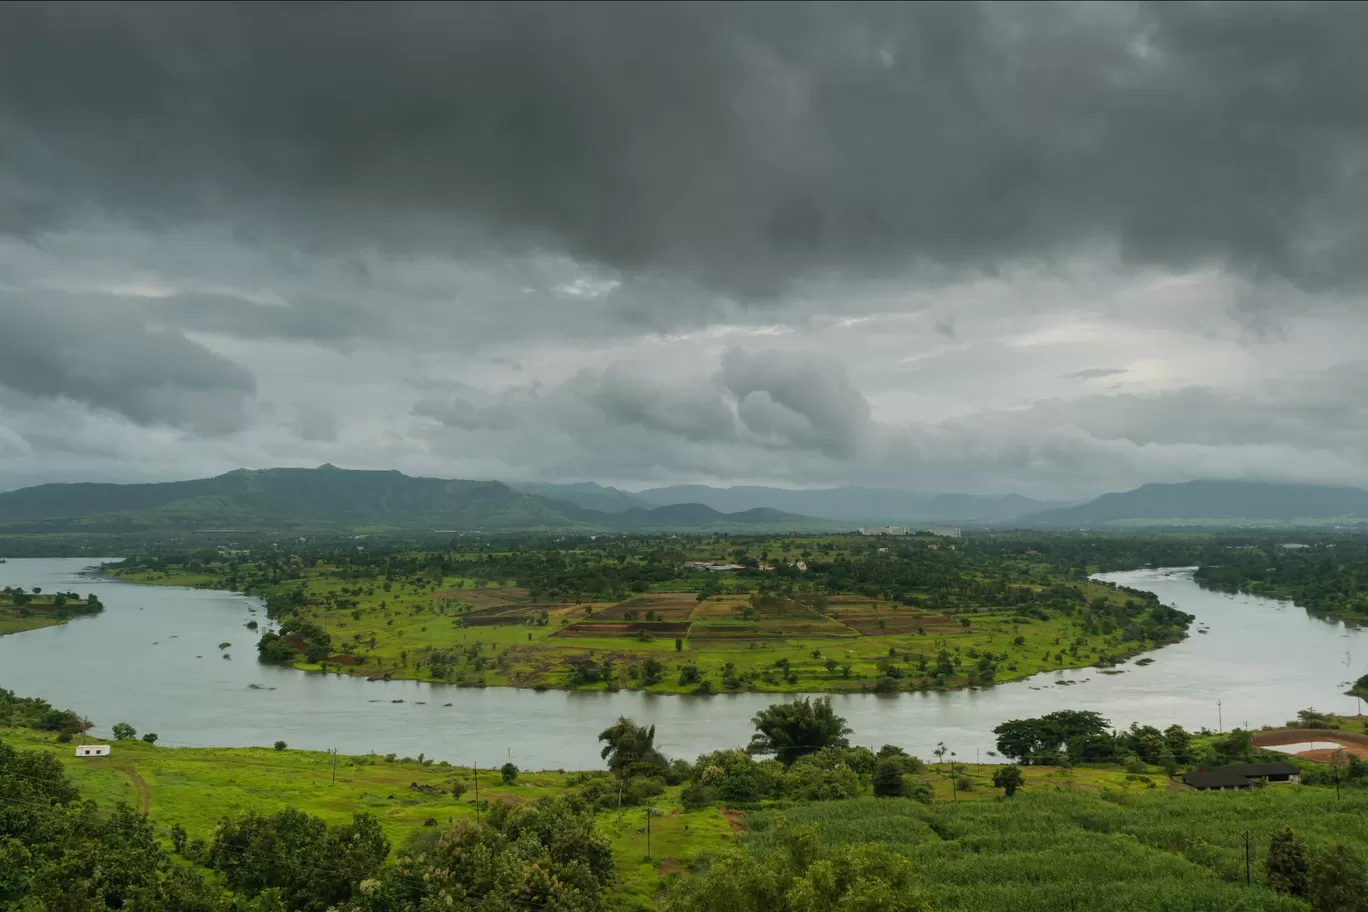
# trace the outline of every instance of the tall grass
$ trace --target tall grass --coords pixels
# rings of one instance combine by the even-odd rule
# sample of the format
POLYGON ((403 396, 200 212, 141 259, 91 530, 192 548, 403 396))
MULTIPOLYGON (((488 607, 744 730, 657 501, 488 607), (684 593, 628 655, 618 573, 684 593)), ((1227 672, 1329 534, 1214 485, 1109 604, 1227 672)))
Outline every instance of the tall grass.
POLYGON ((764 852, 771 844, 774 825, 781 815, 798 824, 815 824, 827 843, 879 841, 905 852, 914 862, 922 888, 938 909, 954 912, 1052 912, 1107 910, 1111 912, 1168 912, 1174 910, 1269 912, 1306 909, 1305 904, 1265 889, 1263 866, 1271 833, 1280 826, 1292 826, 1315 850, 1338 842, 1368 849, 1368 797, 1355 791, 1337 802, 1331 790, 1282 786, 1242 793, 1150 792, 1026 792, 1009 801, 942 803, 928 807, 910 801, 865 799, 811 805, 749 816, 748 849, 764 852), (1253 847, 1252 886, 1245 886, 1244 832, 1248 829, 1253 847))

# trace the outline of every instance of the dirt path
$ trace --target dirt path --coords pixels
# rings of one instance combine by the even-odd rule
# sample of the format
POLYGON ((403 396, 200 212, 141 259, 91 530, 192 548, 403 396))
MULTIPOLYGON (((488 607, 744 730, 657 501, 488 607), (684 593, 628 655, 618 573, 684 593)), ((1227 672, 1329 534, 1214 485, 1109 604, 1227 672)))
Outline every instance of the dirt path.
MULTIPOLYGON (((1368 758, 1368 734, 1349 732, 1332 729, 1282 729, 1274 731, 1254 733, 1252 741, 1256 747, 1266 747, 1313 742, 1328 742, 1341 745, 1345 753, 1368 758)), ((1302 759, 1324 762, 1330 762, 1335 751, 1331 749, 1317 749, 1299 753, 1294 755, 1302 759)))
POLYGON ((121 766, 115 768, 129 777, 134 788, 143 814, 147 815, 150 810, 150 790, 146 782, 132 766, 121 766))

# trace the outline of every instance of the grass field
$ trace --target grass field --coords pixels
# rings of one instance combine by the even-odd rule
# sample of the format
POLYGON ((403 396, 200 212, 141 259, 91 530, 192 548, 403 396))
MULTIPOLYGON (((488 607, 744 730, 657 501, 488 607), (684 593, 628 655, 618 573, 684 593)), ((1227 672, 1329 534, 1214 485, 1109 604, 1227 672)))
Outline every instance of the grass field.
MULTIPOLYGON (((840 692, 872 689, 881 678, 898 690, 979 685, 979 665, 985 654, 992 656, 994 682, 1020 679, 1042 671, 1086 667, 1102 660, 1122 659, 1156 645, 1122 640, 1118 634, 1088 633, 1075 618, 1056 614, 1043 621, 1007 607, 987 605, 957 617, 868 597, 833 596, 820 608, 749 609, 749 594, 721 594, 699 600, 696 592, 653 592, 613 602, 536 602, 512 583, 452 578, 415 583, 341 579, 321 567, 293 585, 304 593, 299 616, 328 629, 332 642, 329 670, 355 675, 441 681, 471 686, 626 688, 676 693, 735 690, 774 692, 840 692), (643 667, 651 659, 663 665, 658 680, 648 681, 643 667), (941 679, 934 674, 942 650, 952 664, 941 679), (574 667, 592 668, 592 674, 571 679, 574 667)), ((211 574, 124 571, 119 578, 146 584, 213 587, 218 578, 211 574)), ((1096 583, 1078 582, 1088 600, 1124 601, 1125 595, 1096 583)), ((301 658, 295 667, 313 671, 324 667, 301 658)))
MULTIPOLYGON (((595 825, 612 843, 619 876, 611 901, 614 909, 655 909, 671 877, 686 874, 700 856, 738 842, 752 851, 765 852, 779 818, 816 826, 827 843, 880 841, 910 855, 921 887, 941 912, 1055 912, 1060 909, 1181 910, 1289 910, 1306 908, 1261 888, 1261 866, 1272 830, 1289 824, 1315 848, 1339 842, 1368 847, 1368 796, 1355 787, 1337 802, 1334 789, 1283 785, 1247 792, 1203 793, 1169 787, 1162 773, 1128 774, 1118 768, 1026 767, 1024 788, 1010 800, 990 783, 994 765, 955 764, 955 779, 969 778, 971 790, 951 789, 951 769, 934 763, 917 777, 932 784, 936 800, 929 806, 906 800, 873 799, 777 805, 743 814, 717 805, 686 813, 675 786, 652 802, 661 815, 651 821, 651 854, 647 857, 644 808, 600 813, 595 825), (1244 887, 1244 831, 1251 832, 1254 887, 1244 887)), ((76 759, 71 744, 56 744, 54 736, 25 729, 0 729, 0 738, 14 747, 47 751, 58 757, 85 794, 107 807, 120 800, 145 809, 163 835, 178 823, 194 838, 208 839, 220 818, 250 809, 268 813, 291 806, 338 824, 358 810, 376 815, 396 849, 428 823, 475 816, 473 771, 410 759, 338 756, 323 753, 291 750, 170 748, 129 741, 114 742, 110 758, 76 759), (450 791, 456 779, 468 787, 459 800, 450 791)), ((504 785, 495 771, 480 772, 480 798, 492 802, 518 802, 576 791, 576 774, 568 771, 521 772, 515 785, 504 785)))
POLYGON ((1313 851, 1337 843, 1368 848, 1368 798, 1358 791, 1337 802, 1333 790, 1280 785, 1249 792, 1203 793, 1187 790, 1060 792, 1028 788, 1011 800, 943 802, 928 807, 905 801, 859 800, 810 804, 780 812, 761 812, 748 817, 747 848, 765 852, 779 815, 799 824, 815 824, 822 840, 831 843, 880 840, 910 855, 919 886, 941 912, 1058 912, 1062 910, 1243 910, 1247 912, 1306 910, 1307 905, 1264 888, 1263 865, 1272 831, 1287 824, 1308 841, 1313 851), (1252 885, 1246 886, 1244 833, 1250 833, 1252 885))

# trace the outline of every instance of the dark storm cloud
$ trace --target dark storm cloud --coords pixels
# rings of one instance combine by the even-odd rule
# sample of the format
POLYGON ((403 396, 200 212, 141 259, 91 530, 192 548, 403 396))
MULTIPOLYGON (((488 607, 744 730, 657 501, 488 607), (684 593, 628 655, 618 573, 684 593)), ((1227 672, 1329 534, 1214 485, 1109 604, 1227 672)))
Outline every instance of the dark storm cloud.
POLYGON ((16 294, 0 291, 0 386, 39 400, 64 399, 116 413, 141 426, 163 425, 212 436, 237 431, 248 423, 244 406, 256 390, 252 375, 241 367, 173 331, 148 328, 140 323, 136 309, 117 298, 33 293, 16 294))
POLYGON ((1365 175, 1368 164, 1368 11, 1356 4, 560 4, 61 4, 0 6, 0 230, 29 234, 70 227, 98 214, 165 229, 216 219, 260 244, 452 252, 547 249, 628 271, 672 274, 734 292, 765 296, 799 274, 900 272, 924 264, 975 270, 1021 258, 1049 260, 1087 245, 1115 245, 1128 260, 1181 268, 1208 261, 1314 288, 1358 284, 1368 275, 1365 175))

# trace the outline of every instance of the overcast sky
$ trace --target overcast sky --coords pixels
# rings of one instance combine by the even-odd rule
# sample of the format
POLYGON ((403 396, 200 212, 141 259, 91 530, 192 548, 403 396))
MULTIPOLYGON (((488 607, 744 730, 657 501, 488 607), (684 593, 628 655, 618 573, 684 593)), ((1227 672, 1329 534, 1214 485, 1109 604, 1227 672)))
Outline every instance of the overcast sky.
POLYGON ((44 481, 173 479, 282 465, 334 464, 450 477, 601 482, 634 488, 676 482, 888 485, 920 490, 1079 495, 1204 476, 1368 483, 1368 9, 1358 4, 720 4, 270 5, 0 5, 0 490, 44 481))

